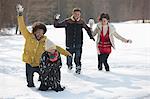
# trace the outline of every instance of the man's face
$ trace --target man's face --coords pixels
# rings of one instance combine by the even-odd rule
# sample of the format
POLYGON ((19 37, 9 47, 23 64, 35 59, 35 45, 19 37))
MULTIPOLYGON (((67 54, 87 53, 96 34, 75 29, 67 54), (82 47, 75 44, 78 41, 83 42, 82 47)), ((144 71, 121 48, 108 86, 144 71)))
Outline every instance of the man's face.
POLYGON ((44 35, 44 30, 42 29, 37 29, 34 33, 35 36, 37 40, 40 40, 44 35))
POLYGON ((74 13, 73 11, 73 17, 76 19, 74 20, 78 20, 80 18, 81 14, 81 12, 79 11, 75 11, 74 13))
POLYGON ((108 24, 108 20, 106 18, 102 18, 101 22, 102 20, 102 25, 107 25, 108 24))

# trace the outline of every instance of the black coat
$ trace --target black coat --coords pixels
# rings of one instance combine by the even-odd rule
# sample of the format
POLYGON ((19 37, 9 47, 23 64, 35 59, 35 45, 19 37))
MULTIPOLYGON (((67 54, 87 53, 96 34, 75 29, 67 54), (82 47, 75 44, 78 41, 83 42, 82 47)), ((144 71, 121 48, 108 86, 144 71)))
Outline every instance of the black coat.
POLYGON ((87 32, 91 40, 92 38, 93 40, 93 37, 90 29, 81 18, 79 21, 72 20, 74 19, 70 18, 72 17, 68 18, 60 22, 58 22, 60 21, 55 19, 54 23, 54 27, 59 28, 65 27, 66 33, 66 47, 69 48, 74 48, 72 47, 78 48, 82 47, 83 41, 83 32, 82 28, 84 28, 87 32))
POLYGON ((50 61, 50 55, 49 57, 48 53, 51 53, 46 51, 42 54, 40 64, 40 70, 39 74, 40 74, 41 83, 40 87, 44 85, 44 86, 51 87, 53 89, 57 89, 55 88, 61 87, 60 82, 61 78, 61 74, 60 69, 62 65, 60 54, 59 54, 58 58, 59 59, 54 62, 50 61))

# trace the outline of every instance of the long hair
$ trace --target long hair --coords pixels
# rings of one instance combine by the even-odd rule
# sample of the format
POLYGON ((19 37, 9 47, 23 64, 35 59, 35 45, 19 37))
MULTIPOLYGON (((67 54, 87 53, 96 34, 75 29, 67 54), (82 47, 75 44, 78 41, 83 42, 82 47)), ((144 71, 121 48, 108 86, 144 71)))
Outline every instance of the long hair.
POLYGON ((106 18, 109 22, 110 20, 110 18, 108 14, 106 13, 102 13, 100 16, 99 21, 102 21, 102 18, 106 18))

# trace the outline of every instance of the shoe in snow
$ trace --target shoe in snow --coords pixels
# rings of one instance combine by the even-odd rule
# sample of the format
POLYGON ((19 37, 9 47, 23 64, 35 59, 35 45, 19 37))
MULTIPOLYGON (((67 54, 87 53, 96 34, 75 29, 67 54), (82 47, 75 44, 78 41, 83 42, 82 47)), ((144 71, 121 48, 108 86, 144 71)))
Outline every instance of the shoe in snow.
POLYGON ((71 70, 72 70, 73 66, 68 66, 68 69, 71 70))
POLYGON ((81 72, 81 66, 76 66, 76 71, 74 71, 78 74, 82 73, 81 72))
POLYGON ((35 85, 33 84, 29 84, 26 86, 31 87, 35 87, 35 85))

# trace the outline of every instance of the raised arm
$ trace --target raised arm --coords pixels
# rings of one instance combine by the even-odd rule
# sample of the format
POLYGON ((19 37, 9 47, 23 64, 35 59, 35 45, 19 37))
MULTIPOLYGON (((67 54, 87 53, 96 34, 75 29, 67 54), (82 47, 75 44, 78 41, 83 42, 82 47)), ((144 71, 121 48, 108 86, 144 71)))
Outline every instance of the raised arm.
POLYGON ((55 18, 54 21, 54 27, 58 28, 62 28, 66 26, 66 20, 64 20, 60 22, 59 23, 59 19, 60 15, 58 14, 53 18, 55 18))
POLYGON ((22 16, 23 10, 24 9, 19 3, 16 7, 17 12, 18 16, 17 18, 18 20, 18 25, 21 32, 25 39, 29 37, 28 36, 30 35, 30 33, 27 28, 25 24, 23 14, 22 16))
POLYGON ((26 25, 25 25, 23 16, 18 16, 18 22, 19 28, 21 32, 25 39, 30 35, 30 33, 27 29, 26 25))

